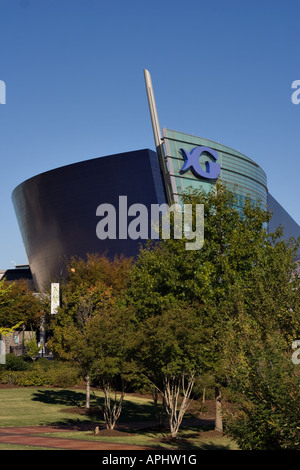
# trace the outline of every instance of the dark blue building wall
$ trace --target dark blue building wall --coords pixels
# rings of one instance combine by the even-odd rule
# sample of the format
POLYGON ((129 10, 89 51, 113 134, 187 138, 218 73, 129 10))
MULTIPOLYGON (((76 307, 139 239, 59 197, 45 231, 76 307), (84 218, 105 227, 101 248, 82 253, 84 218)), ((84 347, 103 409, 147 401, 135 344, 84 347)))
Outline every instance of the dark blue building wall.
POLYGON ((13 192, 12 199, 35 285, 38 290, 49 289, 49 283, 57 281, 65 276, 66 260, 73 256, 85 258, 87 253, 105 253, 111 257, 122 254, 129 257, 137 255, 141 239, 133 240, 129 238, 124 240, 100 240, 96 234, 96 227, 99 219, 96 215, 96 209, 101 204, 107 203, 119 208, 119 196, 127 196, 128 206, 137 203, 143 204, 149 208, 151 204, 160 204, 166 202, 160 169, 156 152, 146 149, 98 158, 69 165, 40 174, 20 184, 13 192))
MULTIPOLYGON (((296 239, 300 236, 300 227, 281 205, 278 202, 269 192, 268 195, 268 211, 272 213, 272 217, 269 223, 268 229, 270 233, 280 226, 282 226, 284 231, 283 234, 283 239, 287 240, 292 237, 296 239)), ((300 259, 300 252, 299 250, 297 259, 300 259)))

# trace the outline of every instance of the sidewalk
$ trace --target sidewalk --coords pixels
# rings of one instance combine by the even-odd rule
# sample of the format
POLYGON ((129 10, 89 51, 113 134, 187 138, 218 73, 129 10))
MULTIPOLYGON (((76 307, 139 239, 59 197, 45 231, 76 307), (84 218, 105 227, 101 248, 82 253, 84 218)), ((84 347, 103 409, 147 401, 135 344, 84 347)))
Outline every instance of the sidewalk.
POLYGON ((40 436, 34 435, 37 433, 64 432, 70 431, 70 428, 66 427, 60 428, 56 426, 30 426, 26 427, 14 427, 0 428, 0 443, 19 445, 25 446, 25 445, 52 449, 71 450, 106 450, 110 451, 115 450, 153 450, 153 448, 124 444, 119 444, 103 442, 94 442, 83 440, 72 439, 60 437, 40 436))
MULTIPOLYGON (((78 431, 90 431, 93 435, 93 428, 89 425, 83 425, 65 425, 61 426, 57 425, 44 426, 6 427, 0 427, 0 443, 13 444, 15 445, 30 446, 53 449, 76 450, 99 450, 103 451, 124 450, 141 450, 154 451, 158 449, 150 447, 126 444, 121 444, 109 442, 101 442, 101 437, 98 435, 99 441, 91 441, 67 438, 60 437, 40 436, 36 435, 43 433, 78 431)), ((214 423, 214 418, 209 414, 200 418, 183 418, 183 424, 191 426, 212 426, 214 423)), ((139 429, 155 427, 155 422, 136 422, 134 423, 117 423, 116 430, 125 431, 130 432, 130 428, 139 429)))

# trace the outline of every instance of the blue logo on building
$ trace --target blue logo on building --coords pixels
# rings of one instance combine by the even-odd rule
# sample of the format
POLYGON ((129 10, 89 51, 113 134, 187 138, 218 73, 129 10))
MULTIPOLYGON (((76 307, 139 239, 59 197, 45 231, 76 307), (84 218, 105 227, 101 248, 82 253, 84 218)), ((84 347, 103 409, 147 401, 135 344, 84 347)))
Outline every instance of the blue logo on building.
POLYGON ((183 149, 180 149, 182 153, 185 160, 180 172, 183 173, 190 169, 196 177, 201 177, 207 179, 217 179, 220 173, 220 164, 216 163, 218 156, 218 152, 208 147, 201 146, 199 147, 195 147, 190 153, 183 149), (200 157, 203 152, 207 152, 213 157, 214 161, 205 161, 206 171, 201 167, 200 161, 200 157))

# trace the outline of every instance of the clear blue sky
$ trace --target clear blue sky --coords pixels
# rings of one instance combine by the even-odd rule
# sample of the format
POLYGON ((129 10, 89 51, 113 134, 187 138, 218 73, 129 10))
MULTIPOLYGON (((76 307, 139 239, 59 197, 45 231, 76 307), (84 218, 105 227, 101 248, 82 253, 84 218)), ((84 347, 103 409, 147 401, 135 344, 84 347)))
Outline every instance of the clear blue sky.
POLYGON ((0 79, 6 83, 6 105, 0 105, 0 148, 1 168, 0 191, 1 210, 0 249, 0 268, 11 268, 13 263, 28 263, 11 200, 11 193, 18 184, 39 173, 67 164, 105 155, 144 148, 155 149, 142 70, 146 67, 151 73, 161 126, 215 140, 240 151, 256 161, 267 173, 269 191, 300 225, 300 106, 291 102, 292 82, 300 79, 300 0, 147 0, 0 0, 0 79))

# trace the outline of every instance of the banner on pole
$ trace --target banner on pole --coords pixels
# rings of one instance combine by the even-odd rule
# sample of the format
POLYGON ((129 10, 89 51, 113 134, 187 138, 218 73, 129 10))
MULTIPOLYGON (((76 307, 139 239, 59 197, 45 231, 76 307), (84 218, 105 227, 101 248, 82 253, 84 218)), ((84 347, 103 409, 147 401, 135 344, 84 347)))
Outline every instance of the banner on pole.
POLYGON ((60 306, 60 298, 59 283, 52 283, 51 286, 51 314, 57 314, 58 307, 60 306))
POLYGON ((6 362, 6 351, 5 344, 4 340, 0 340, 0 364, 5 364, 6 362))

